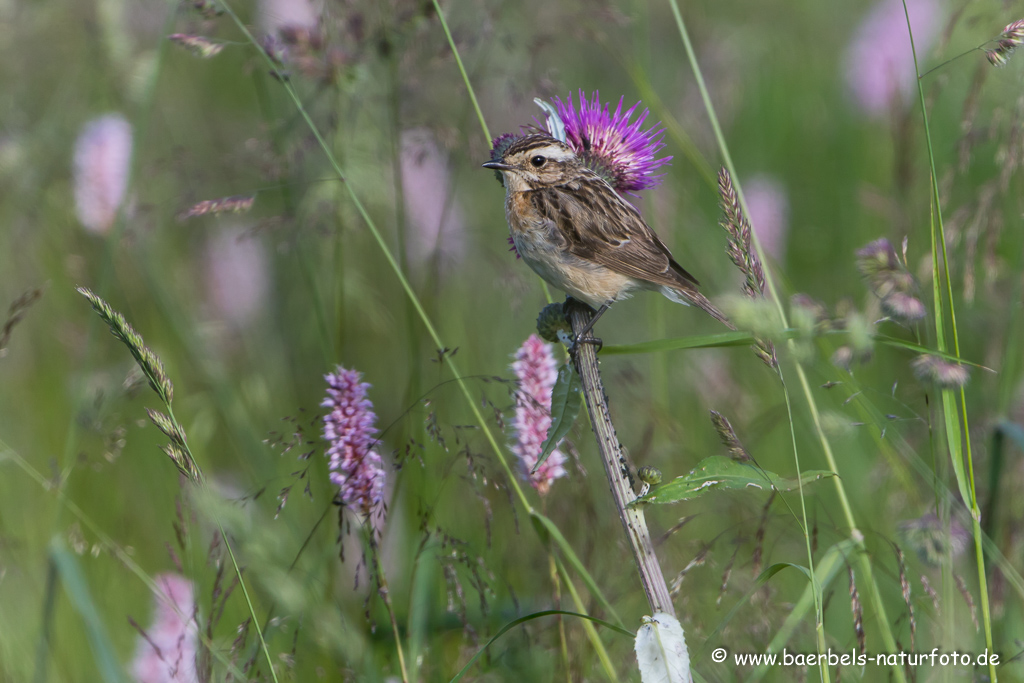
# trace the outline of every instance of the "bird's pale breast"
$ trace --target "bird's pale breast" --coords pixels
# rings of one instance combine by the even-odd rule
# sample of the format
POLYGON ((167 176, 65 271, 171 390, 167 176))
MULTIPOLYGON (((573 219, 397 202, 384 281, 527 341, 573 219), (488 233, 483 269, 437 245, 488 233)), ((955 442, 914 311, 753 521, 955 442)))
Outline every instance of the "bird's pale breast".
POLYGON ((630 277, 617 273, 602 265, 579 258, 568 251, 566 241, 552 221, 540 215, 523 193, 512 192, 507 198, 506 211, 514 244, 519 254, 530 267, 547 282, 595 308, 609 302, 631 297, 631 291, 645 284, 630 277))

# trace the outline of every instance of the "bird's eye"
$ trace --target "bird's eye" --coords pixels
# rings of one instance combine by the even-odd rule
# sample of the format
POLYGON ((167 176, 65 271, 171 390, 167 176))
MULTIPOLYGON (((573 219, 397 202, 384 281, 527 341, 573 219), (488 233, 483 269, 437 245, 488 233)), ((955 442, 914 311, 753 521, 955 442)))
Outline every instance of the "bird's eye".
POLYGON ((530 159, 530 163, 536 168, 540 168, 546 163, 547 159, 543 156, 538 155, 530 159))

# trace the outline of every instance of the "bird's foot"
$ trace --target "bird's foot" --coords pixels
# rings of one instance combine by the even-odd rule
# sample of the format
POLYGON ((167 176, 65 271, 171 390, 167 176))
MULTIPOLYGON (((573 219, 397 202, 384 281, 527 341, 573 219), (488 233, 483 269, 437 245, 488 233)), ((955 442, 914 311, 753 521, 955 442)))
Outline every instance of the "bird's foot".
POLYGON ((575 359, 581 344, 591 344, 597 347, 594 353, 599 353, 603 347, 603 340, 589 335, 583 338, 577 336, 568 347, 568 352, 573 359, 575 359))

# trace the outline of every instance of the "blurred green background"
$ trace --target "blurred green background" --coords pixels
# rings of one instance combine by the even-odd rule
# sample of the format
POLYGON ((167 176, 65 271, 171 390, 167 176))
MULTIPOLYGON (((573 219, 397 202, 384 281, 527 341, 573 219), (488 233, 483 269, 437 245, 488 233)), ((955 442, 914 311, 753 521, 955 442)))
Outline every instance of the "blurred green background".
MULTIPOLYGON (((222 519, 241 563, 280 680, 394 680, 399 674, 392 625, 371 580, 356 517, 337 514, 319 434, 325 374, 339 364, 362 371, 376 410, 388 475, 381 553, 408 667, 417 680, 449 680, 506 622, 534 611, 575 606, 552 580, 550 553, 509 491, 506 477, 348 190, 361 200, 454 358, 502 444, 511 442, 511 360, 546 301, 539 279, 508 250, 502 187, 481 166, 490 150, 432 3, 346 0, 230 4, 260 42, 270 35, 291 83, 346 176, 342 182, 279 80, 227 14, 204 13, 187 3, 127 0, 8 2, 0 10, 0 308, 36 288, 42 296, 18 316, 0 357, 0 678, 12 681, 89 681, 107 678, 103 657, 127 668, 154 607, 148 577, 173 570, 192 580, 215 680, 227 680, 230 662, 252 678, 269 679, 252 630, 235 641, 248 612, 239 587, 219 604, 233 577, 211 520, 222 519), (122 312, 164 363, 175 386, 175 410, 215 495, 201 496, 180 480, 143 408, 159 408, 125 348, 110 335, 74 287, 89 286, 122 312), (130 174, 124 200, 89 230, 76 210, 75 151, 88 121, 117 112, 131 125, 130 174), (195 202, 254 194, 251 211, 178 219, 195 202), (166 38, 177 32, 225 42, 221 53, 204 60, 166 38)), ((860 309, 871 323, 883 317, 856 267, 855 250, 882 236, 902 247, 931 312, 930 191, 927 151, 900 3, 761 2, 741 5, 700 0, 681 7, 781 297, 809 293, 836 318, 860 309)), ((995 372, 973 369, 966 400, 983 527, 1004 560, 986 559, 1000 680, 1023 680, 1022 468, 1022 135, 1021 62, 994 70, 978 51, 925 77, 962 356, 995 372)), ((599 90, 604 101, 641 101, 667 129, 664 153, 675 157, 663 184, 637 201, 645 217, 714 301, 738 293, 742 278, 726 257, 713 177, 722 162, 669 3, 458 0, 442 7, 493 137, 541 118, 532 100, 599 90)), ((803 362, 871 560, 890 628, 903 649, 946 650, 982 652, 977 568, 955 527, 971 528, 951 477, 934 387, 913 378, 910 352, 882 345, 848 372, 829 361, 846 337, 840 333, 809 342, 803 362), (953 531, 934 524, 925 543, 906 539, 899 526, 948 505, 953 509, 953 531), (927 544, 949 556, 940 568, 918 553, 927 544), (901 577, 910 585, 913 619, 903 596, 901 577)), ((602 367, 618 436, 633 460, 679 477, 709 455, 725 454, 707 412, 723 411, 762 468, 790 477, 796 473, 790 423, 803 469, 828 469, 786 344, 778 347, 794 408, 791 422, 779 380, 746 347, 605 357, 602 367)), ((796 492, 772 499, 761 492, 721 493, 646 513, 655 536, 694 516, 657 547, 698 672, 707 681, 747 680, 752 670, 711 663, 702 646, 758 653, 779 633, 808 583, 798 570, 777 575, 715 633, 764 567, 781 562, 808 564, 796 492)), ((631 631, 648 609, 584 418, 573 428, 569 475, 531 503, 555 522, 631 631)), ((565 660, 555 617, 513 628, 469 672, 474 680, 608 680, 578 619, 564 621, 565 660)), ((911 1, 921 72, 997 36, 1021 6, 911 1)), ((606 345, 718 333, 714 320, 651 293, 612 308, 597 328, 606 345)), ((820 481, 805 491, 815 559, 850 535, 831 483, 820 481)), ((823 590, 826 644, 838 651, 858 648, 845 566, 823 590)), ((638 680, 630 638, 599 629, 620 680, 638 680)), ((876 611, 858 574, 868 653, 884 652, 876 611)), ((790 652, 815 650, 814 611, 800 613, 787 644, 790 652)), ((880 321, 876 331, 933 347, 934 322, 913 327, 880 321)), ((987 680, 987 669, 916 670, 917 680, 987 680)), ((834 680, 886 680, 891 672, 869 666, 830 672, 834 680)), ((98 153, 95 183, 115 182, 117 150, 98 153)), ((817 670, 775 669, 765 680, 817 679, 817 670)), ((596 616, 612 620, 574 575, 582 600, 596 616)))

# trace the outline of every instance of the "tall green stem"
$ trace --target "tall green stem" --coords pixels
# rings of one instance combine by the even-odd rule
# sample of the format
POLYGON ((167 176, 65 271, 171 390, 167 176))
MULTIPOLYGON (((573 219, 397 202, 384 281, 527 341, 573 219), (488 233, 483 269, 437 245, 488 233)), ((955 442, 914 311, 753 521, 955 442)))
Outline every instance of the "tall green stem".
MULTIPOLYGON (((983 550, 983 536, 980 523, 981 514, 977 498, 965 389, 962 385, 959 391, 959 416, 957 412, 956 400, 951 390, 942 390, 942 407, 945 417, 947 441, 955 474, 962 493, 971 514, 983 625, 988 652, 994 652, 991 617, 983 550), (965 459, 966 457, 966 481, 964 477, 965 459)), ((950 275, 935 158, 923 85, 920 75, 917 80, 919 100, 929 161, 932 201, 931 241, 933 260, 933 288, 937 345, 939 351, 946 352, 942 298, 940 283, 944 278, 952 331, 954 354, 959 358, 960 350, 952 286, 950 275), (938 252, 941 248, 943 270, 938 269, 938 252)), ((904 7, 916 75, 920 72, 909 14, 904 0, 904 7)), ((995 664, 989 661, 989 679, 994 683, 998 680, 995 664)))

